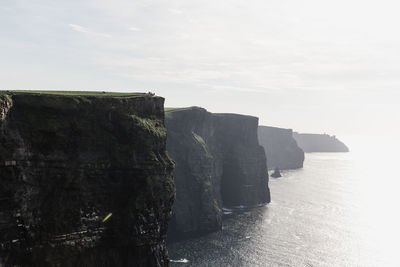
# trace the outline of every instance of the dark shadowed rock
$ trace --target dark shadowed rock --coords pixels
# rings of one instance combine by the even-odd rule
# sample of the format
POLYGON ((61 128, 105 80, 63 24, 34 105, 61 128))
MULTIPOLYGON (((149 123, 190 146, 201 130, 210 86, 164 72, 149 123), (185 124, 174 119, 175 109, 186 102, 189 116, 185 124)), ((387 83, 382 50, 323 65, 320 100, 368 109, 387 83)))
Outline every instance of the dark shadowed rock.
POLYGON ((268 184, 268 176, 265 153, 263 147, 259 145, 257 136, 258 118, 252 116, 248 116, 236 114, 213 114, 214 123, 216 131, 215 132, 216 139, 223 156, 223 171, 221 179, 221 193, 223 206, 227 207, 238 206, 255 206, 261 203, 268 203, 270 199, 268 184))
POLYGON ((274 172, 271 174, 271 177, 275 178, 279 178, 283 176, 281 174, 279 168, 275 168, 274 172))
POLYGON ((169 266, 165 242, 167 223, 174 196, 174 187, 172 177, 173 164, 166 154, 166 134, 164 122, 163 98, 147 95, 109 96, 83 95, 3 93, 0 98, 0 266, 54 266, 67 267, 84 266, 90 267, 105 266, 169 266))
POLYGON ((266 152, 267 162, 268 168, 271 170, 278 168, 281 170, 302 168, 304 160, 304 153, 302 149, 298 146, 296 141, 293 137, 293 131, 290 129, 286 129, 274 127, 264 126, 258 126, 258 138, 259 142, 264 148, 266 152))
POLYGON ((214 231, 221 228, 222 223, 221 200, 219 192, 219 188, 222 172, 222 155, 215 146, 214 129, 212 114, 201 108, 191 108, 183 110, 166 111, 167 141, 167 148, 169 156, 175 161, 174 177, 174 181, 176 185, 176 197, 173 210, 173 216, 169 225, 169 238, 174 237, 186 237, 214 231))
POLYGON ((175 109, 166 112, 167 137, 167 149, 170 156, 176 162, 174 173, 176 188, 176 199, 173 209, 173 215, 169 229, 169 238, 177 239, 215 231, 221 228, 222 207, 242 206, 255 206, 270 201, 267 170, 264 150, 257 142, 257 133, 258 119, 254 117, 234 114, 213 114, 202 108, 193 107, 182 109, 175 109))
POLYGON ((298 133, 294 132, 293 136, 296 140, 299 146, 306 152, 349 152, 349 148, 341 141, 334 136, 331 136, 327 134, 308 134, 298 133))

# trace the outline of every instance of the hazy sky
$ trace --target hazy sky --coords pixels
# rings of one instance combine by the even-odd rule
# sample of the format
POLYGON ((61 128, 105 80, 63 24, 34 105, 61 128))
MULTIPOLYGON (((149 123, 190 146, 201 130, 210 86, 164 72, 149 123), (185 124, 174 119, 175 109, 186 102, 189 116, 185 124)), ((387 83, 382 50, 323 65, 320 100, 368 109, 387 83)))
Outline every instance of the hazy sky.
POLYGON ((214 112, 233 112, 259 116, 261 124, 285 127, 304 132, 326 132, 339 135, 388 133, 400 134, 399 120, 400 82, 400 5, 399 1, 337 0, 333 1, 313 0, 128 0, 0 0, 0 89, 47 89, 141 91, 152 91, 166 98, 166 106, 202 106, 214 112))

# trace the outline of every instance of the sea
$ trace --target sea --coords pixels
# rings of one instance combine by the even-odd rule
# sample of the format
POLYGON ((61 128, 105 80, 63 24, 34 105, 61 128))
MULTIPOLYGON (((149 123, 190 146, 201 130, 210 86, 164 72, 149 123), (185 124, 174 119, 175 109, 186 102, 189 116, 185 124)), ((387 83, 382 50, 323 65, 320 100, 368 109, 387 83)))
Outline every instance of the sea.
POLYGON ((341 139, 350 147, 350 153, 307 153, 303 169, 283 171, 283 177, 276 179, 270 178, 270 186, 272 201, 268 205, 250 210, 243 210, 225 218, 222 231, 189 240, 168 244, 169 255, 172 260, 172 266, 324 266, 351 266, 370 267, 400 266, 400 143, 396 138, 386 137, 349 137, 341 139))

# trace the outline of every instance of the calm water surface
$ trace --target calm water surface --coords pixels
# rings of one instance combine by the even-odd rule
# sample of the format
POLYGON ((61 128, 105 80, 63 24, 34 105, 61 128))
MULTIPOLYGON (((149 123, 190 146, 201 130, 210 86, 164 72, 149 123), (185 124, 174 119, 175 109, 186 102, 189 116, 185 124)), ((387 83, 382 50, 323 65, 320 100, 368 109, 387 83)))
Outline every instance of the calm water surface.
POLYGON ((169 255, 173 260, 185 259, 183 263, 173 263, 172 266, 363 266, 400 266, 400 221, 399 217, 400 191, 400 176, 398 172, 400 145, 389 139, 371 139, 360 138, 346 140, 353 152, 347 153, 319 153, 307 154, 304 168, 300 170, 283 172, 284 177, 277 179, 271 179, 270 184, 273 201, 268 206, 243 212, 225 220, 222 232, 211 234, 203 237, 169 245, 169 255))

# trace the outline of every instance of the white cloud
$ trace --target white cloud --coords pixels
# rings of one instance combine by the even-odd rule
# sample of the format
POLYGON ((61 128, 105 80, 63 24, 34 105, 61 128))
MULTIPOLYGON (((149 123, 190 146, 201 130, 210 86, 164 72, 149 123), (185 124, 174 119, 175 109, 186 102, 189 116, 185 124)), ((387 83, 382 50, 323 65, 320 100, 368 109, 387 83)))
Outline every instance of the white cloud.
POLYGON ((67 26, 70 26, 72 30, 79 32, 88 33, 90 32, 85 28, 81 26, 74 24, 70 24, 67 26))
POLYGON ((129 30, 132 31, 141 31, 141 29, 137 27, 129 27, 129 30))
MULTIPOLYGON (((255 0, 248 2, 241 0, 220 1, 204 0, 136 0, 118 0, 56 1, 48 0, 32 1, 26 0, 10 1, 9 10, 0 9, 0 27, 2 31, 0 38, 0 56, 9 59, 16 71, 27 66, 41 62, 43 70, 50 69, 58 78, 54 84, 61 84, 72 88, 84 85, 96 89, 99 85, 112 88, 143 87, 158 87, 169 101, 183 105, 194 95, 201 99, 203 89, 216 95, 229 94, 229 101, 221 101, 214 103, 222 112, 231 100, 234 106, 260 110, 259 114, 270 119, 269 113, 278 112, 281 99, 289 105, 299 107, 299 117, 303 103, 308 103, 311 97, 317 106, 329 95, 364 96, 379 91, 398 98, 400 82, 400 35, 395 34, 400 18, 397 14, 399 3, 386 0, 378 1, 344 0, 330 1, 310 0, 299 1, 293 0, 255 0), (270 105, 258 104, 242 105, 244 92, 252 92, 248 95, 268 95, 271 99, 279 99, 273 110, 270 105), (171 95, 171 89, 191 92, 186 95, 171 95), (22 51, 29 56, 17 61, 22 51), (75 75, 76 79, 69 79, 66 73, 75 75), (63 55, 68 55, 68 60, 59 60, 63 55), (49 53, 56 55, 50 58, 49 53)), ((27 79, 7 78, 22 75, 17 71, 13 74, 7 64, 0 62, 0 68, 6 69, 2 79, 4 86, 17 84, 21 87, 32 86, 40 87, 47 78, 32 78, 27 85, 22 83, 27 79)), ((373 96, 360 98, 360 103, 374 103, 373 96)), ((347 116, 338 107, 336 115, 344 120, 347 116)), ((207 108, 207 98, 203 103, 207 108)))
POLYGON ((169 9, 170 12, 176 15, 182 15, 184 13, 183 10, 177 9, 169 9))
POLYGON ((69 27, 74 31, 87 34, 88 35, 102 37, 106 38, 110 38, 113 37, 109 34, 104 33, 100 33, 94 32, 85 27, 79 25, 73 24, 68 24, 69 27))

